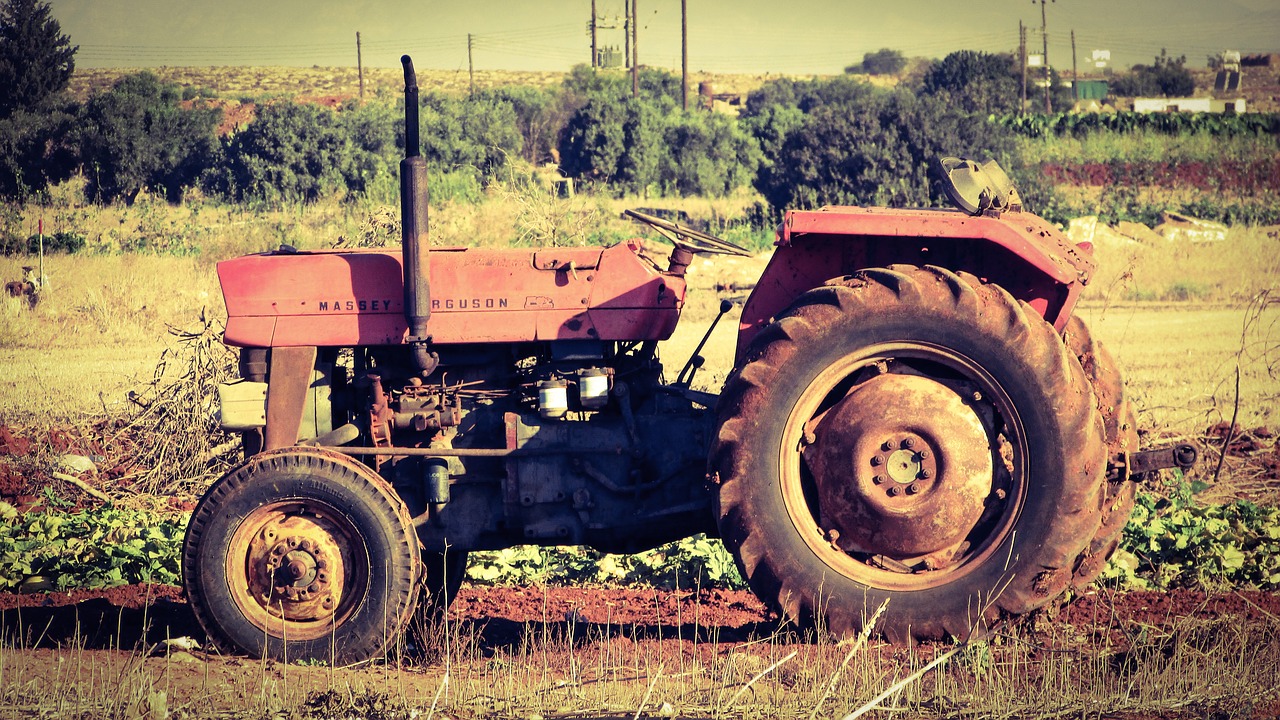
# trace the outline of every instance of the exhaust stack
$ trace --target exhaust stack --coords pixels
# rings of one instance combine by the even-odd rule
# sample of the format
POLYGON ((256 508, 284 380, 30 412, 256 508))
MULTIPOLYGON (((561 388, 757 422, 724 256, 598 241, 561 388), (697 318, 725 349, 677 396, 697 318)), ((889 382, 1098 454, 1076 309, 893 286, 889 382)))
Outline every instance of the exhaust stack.
POLYGON ((430 293, 428 211, 429 189, 426 163, 420 152, 418 87, 411 57, 402 55, 405 81, 405 156, 400 165, 403 270, 404 274, 404 310, 408 328, 407 342, 410 346, 414 363, 420 374, 426 376, 434 370, 438 362, 438 355, 430 350, 427 329, 431 306, 430 293))

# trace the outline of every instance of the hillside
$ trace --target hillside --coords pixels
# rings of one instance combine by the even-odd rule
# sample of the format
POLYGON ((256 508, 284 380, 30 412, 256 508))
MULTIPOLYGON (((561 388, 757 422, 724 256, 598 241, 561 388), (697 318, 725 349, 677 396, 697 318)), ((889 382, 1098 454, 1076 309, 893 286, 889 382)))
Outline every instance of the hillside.
MULTIPOLYGON (((147 69, 162 79, 190 88, 209 91, 223 98, 259 98, 265 95, 350 98, 359 96, 359 77, 356 69, 349 67, 221 67, 164 67, 147 69)), ((566 77, 564 72, 476 70, 475 85, 480 89, 510 85, 545 87, 557 85, 566 77)), ((745 94, 778 75, 734 75, 697 72, 690 74, 690 94, 696 94, 701 83, 710 82, 716 94, 745 94)), ((120 77, 141 70, 136 68, 76 69, 69 88, 75 98, 82 100, 92 93, 111 87, 120 77)), ((470 79, 466 69, 453 70, 421 69, 417 72, 420 86, 424 91, 463 93, 469 89, 470 79)), ((366 68, 365 73, 365 97, 396 96, 403 91, 403 76, 400 70, 383 68, 366 68)))

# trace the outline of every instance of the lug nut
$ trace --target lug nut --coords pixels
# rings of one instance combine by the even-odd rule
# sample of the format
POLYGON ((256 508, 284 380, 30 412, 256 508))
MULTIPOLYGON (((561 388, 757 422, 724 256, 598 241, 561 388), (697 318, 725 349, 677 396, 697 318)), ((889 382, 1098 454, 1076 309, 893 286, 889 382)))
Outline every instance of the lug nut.
POLYGON ((933 475, 932 471, 926 468, 919 471, 919 479, 930 479, 933 475))
POLYGON ((891 497, 895 497, 901 494, 902 490, 899 486, 895 485, 888 488, 888 495, 891 497))
POLYGON ((887 452, 893 450, 893 445, 888 440, 881 444, 881 449, 887 452))
POLYGON ((907 493, 912 495, 917 494, 920 490, 920 486, 916 483, 911 483, 907 488, 907 493))
POLYGON ((873 477, 873 481, 876 485, 880 485, 884 483, 886 479, 884 475, 877 475, 873 477))
POLYGON ((919 458, 923 460, 928 458, 932 455, 928 449, 921 449, 919 452, 919 458))
POLYGON ((901 447, 904 449, 909 449, 915 447, 915 439, 908 437, 901 441, 901 447))
POLYGON ((883 465, 884 459, 881 455, 876 455, 871 458, 870 462, 872 466, 878 466, 883 465))

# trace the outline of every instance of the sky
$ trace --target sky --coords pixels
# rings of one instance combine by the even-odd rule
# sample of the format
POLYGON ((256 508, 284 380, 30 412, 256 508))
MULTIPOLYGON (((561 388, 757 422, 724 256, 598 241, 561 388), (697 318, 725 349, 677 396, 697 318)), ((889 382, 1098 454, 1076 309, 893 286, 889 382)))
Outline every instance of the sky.
MULTIPOLYGON (((78 68, 235 65, 256 66, 356 66, 356 32, 360 33, 364 65, 371 67, 398 67, 400 54, 410 53, 420 68, 466 69, 470 33, 472 60, 477 70, 563 70, 589 61, 591 0, 172 0, 50 0, 54 16, 79 49, 78 68)), ((878 48, 894 48, 906 55, 939 58, 954 50, 1013 51, 1018 47, 1018 23, 1026 23, 1032 53, 1041 46, 1041 2, 1034 0, 687 0, 689 70, 731 73, 834 74, 878 48)), ((1280 51, 1280 0, 1050 0, 1044 4, 1050 65, 1070 69, 1073 29, 1081 70, 1094 49, 1110 49, 1114 67, 1149 62, 1165 48, 1171 56, 1185 55, 1190 66, 1205 66, 1207 56, 1229 49, 1245 52, 1280 51)), ((679 70, 681 0, 638 0, 640 64, 679 70)), ((596 0, 600 45, 624 45, 622 30, 603 29, 623 15, 623 0, 596 0)))

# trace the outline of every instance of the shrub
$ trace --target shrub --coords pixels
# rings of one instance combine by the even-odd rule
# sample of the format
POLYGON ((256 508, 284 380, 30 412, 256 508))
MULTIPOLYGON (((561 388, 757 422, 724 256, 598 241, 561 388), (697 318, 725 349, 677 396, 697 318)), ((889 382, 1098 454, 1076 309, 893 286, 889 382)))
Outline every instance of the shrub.
POLYGON ((178 201, 184 187, 190 186, 211 163, 217 148, 214 130, 221 116, 221 110, 206 108, 183 109, 179 106, 180 92, 178 86, 160 81, 154 74, 144 72, 122 78, 110 91, 91 97, 81 110, 72 141, 89 182, 85 189, 91 199, 106 202, 122 199, 130 204, 144 187, 160 189, 170 201, 178 201))
POLYGON ((865 53, 862 62, 845 68, 845 73, 861 73, 873 75, 896 75, 904 69, 907 63, 906 59, 900 51, 887 48, 883 48, 877 51, 865 53))
MULTIPOLYGON (((1016 170, 1012 133, 937 97, 917 97, 906 91, 849 94, 841 87, 834 102, 810 102, 811 110, 783 135, 780 143, 776 137, 766 137, 766 165, 754 184, 774 208, 810 208, 828 204, 923 206, 942 200, 930 192, 929 163, 939 154, 998 159, 1006 168, 1016 170)), ((824 86, 798 89, 798 99, 824 86)), ((774 114, 788 124, 796 118, 774 114)))
POLYGON ((723 196, 750 183, 761 160, 758 143, 741 127, 730 118, 716 113, 691 112, 674 114, 665 130, 665 142, 669 152, 664 155, 661 175, 663 188, 679 195, 723 196))
POLYGON ((1185 66, 1186 59, 1185 55, 1175 58, 1170 57, 1163 49, 1160 55, 1156 57, 1152 65, 1134 65, 1129 73, 1115 77, 1110 86, 1111 93, 1116 96, 1129 97, 1156 95, 1171 97, 1184 97, 1192 95, 1195 88, 1194 78, 1185 66))
POLYGON ((923 76, 919 90, 922 94, 938 96, 956 104, 966 112, 986 114, 1015 111, 1020 103, 1020 72, 1012 55, 1005 53, 996 54, 969 50, 962 50, 950 54, 930 67, 923 76))
MULTIPOLYGON (((512 157, 519 157, 522 147, 522 138, 517 129, 515 110, 511 104, 493 95, 479 95, 474 98, 460 98, 432 93, 423 99, 421 113, 422 153, 429 163, 441 170, 471 169, 481 181, 486 183, 496 177, 512 157)), ((402 126, 399 145, 403 147, 402 126)))
POLYGON ((203 182, 209 190, 239 200, 254 200, 274 203, 282 201, 310 201, 345 190, 347 178, 353 174, 343 166, 351 160, 350 139, 342 130, 333 111, 318 106, 278 102, 259 107, 257 118, 226 144, 223 162, 204 177, 203 182))

